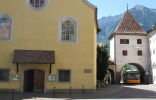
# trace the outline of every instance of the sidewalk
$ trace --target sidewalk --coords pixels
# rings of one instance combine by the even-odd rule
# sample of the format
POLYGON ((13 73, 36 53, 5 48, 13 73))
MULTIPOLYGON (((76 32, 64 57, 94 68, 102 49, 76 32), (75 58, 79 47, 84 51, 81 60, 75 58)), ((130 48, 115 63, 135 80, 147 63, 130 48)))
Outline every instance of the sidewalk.
POLYGON ((55 93, 55 96, 54 94, 50 92, 46 93, 16 93, 18 92, 14 93, 14 99, 12 99, 12 95, 11 92, 0 92, 0 96, 1 100, 47 100, 62 99, 60 100, 65 99, 95 99, 102 95, 106 95, 111 94, 117 92, 118 92, 122 89, 122 85, 112 84, 111 83, 110 87, 104 88, 99 89, 101 90, 96 90, 92 93, 88 92, 83 94, 82 92, 76 93, 71 93, 71 96, 69 92, 64 93, 60 92, 62 93, 55 93))

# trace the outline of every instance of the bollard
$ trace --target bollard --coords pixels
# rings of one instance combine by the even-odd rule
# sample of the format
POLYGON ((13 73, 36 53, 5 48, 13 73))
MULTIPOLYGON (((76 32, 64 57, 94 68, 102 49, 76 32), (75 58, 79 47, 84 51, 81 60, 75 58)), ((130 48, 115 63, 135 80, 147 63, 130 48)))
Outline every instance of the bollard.
POLYGON ((71 85, 70 87, 70 97, 71 95, 71 85))
POLYGON ((84 84, 83 86, 83 91, 82 89, 84 95, 84 84))
POLYGON ((33 90, 34 94, 34 99, 36 99, 36 87, 34 87, 34 92, 33 90))
POLYGON ((14 100, 14 89, 12 89, 12 100, 14 100))
POLYGON ((55 97, 55 88, 54 86, 53 93, 53 97, 55 97))

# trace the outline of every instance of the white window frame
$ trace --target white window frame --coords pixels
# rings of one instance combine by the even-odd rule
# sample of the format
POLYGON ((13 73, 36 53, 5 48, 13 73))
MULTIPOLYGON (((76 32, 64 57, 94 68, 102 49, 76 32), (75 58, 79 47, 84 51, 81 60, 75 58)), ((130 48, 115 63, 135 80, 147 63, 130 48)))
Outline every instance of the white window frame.
POLYGON ((3 18, 4 17, 8 19, 6 20, 10 22, 10 28, 9 26, 10 30, 8 34, 10 36, 7 38, 2 39, 4 38, 0 38, 0 41, 12 41, 12 37, 13 29, 13 16, 12 16, 8 13, 4 12, 0 12, 0 18, 3 18))
POLYGON ((65 16, 61 18, 59 18, 58 25, 58 42, 63 43, 78 43, 78 20, 72 16, 66 15, 68 16, 65 16), (62 40, 62 30, 63 32, 62 28, 62 24, 66 22, 66 21, 70 21, 72 25, 73 23, 74 25, 74 40, 62 40))
POLYGON ((58 69, 57 73, 58 71, 58 78, 57 79, 59 83, 71 83, 72 76, 71 78, 72 74, 71 76, 71 71, 70 69, 58 69), (59 76, 60 78, 59 73, 60 70, 67 71, 69 71, 70 73, 70 81, 67 82, 63 81, 59 81, 59 76))
POLYGON ((0 70, 8 70, 9 71, 8 74, 9 74, 8 77, 8 81, 1 81, 0 79, 0 82, 4 83, 5 82, 10 82, 10 69, 8 68, 0 68, 0 70))
POLYGON ((33 10, 39 11, 45 9, 48 5, 50 1, 51 0, 44 0, 44 4, 40 7, 35 7, 31 5, 30 0, 25 0, 25 3, 27 7, 33 10))

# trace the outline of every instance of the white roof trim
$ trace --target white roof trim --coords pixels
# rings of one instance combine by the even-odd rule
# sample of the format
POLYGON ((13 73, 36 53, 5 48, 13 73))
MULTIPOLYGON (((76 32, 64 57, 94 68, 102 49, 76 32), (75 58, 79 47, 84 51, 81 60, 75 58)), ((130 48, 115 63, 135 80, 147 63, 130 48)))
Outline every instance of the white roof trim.
POLYGON ((89 6, 92 8, 95 8, 93 9, 97 8, 97 7, 90 3, 90 2, 86 0, 81 0, 84 2, 89 6))

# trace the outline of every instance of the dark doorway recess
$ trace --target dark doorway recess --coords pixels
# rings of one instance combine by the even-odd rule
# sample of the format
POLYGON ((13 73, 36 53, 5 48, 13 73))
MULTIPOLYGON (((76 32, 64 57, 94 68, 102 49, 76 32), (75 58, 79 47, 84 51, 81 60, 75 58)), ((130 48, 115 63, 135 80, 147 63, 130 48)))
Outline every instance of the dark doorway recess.
POLYGON ((43 92, 44 92, 44 71, 36 69, 32 69, 30 70, 24 71, 24 92, 40 92, 38 93, 43 92))

